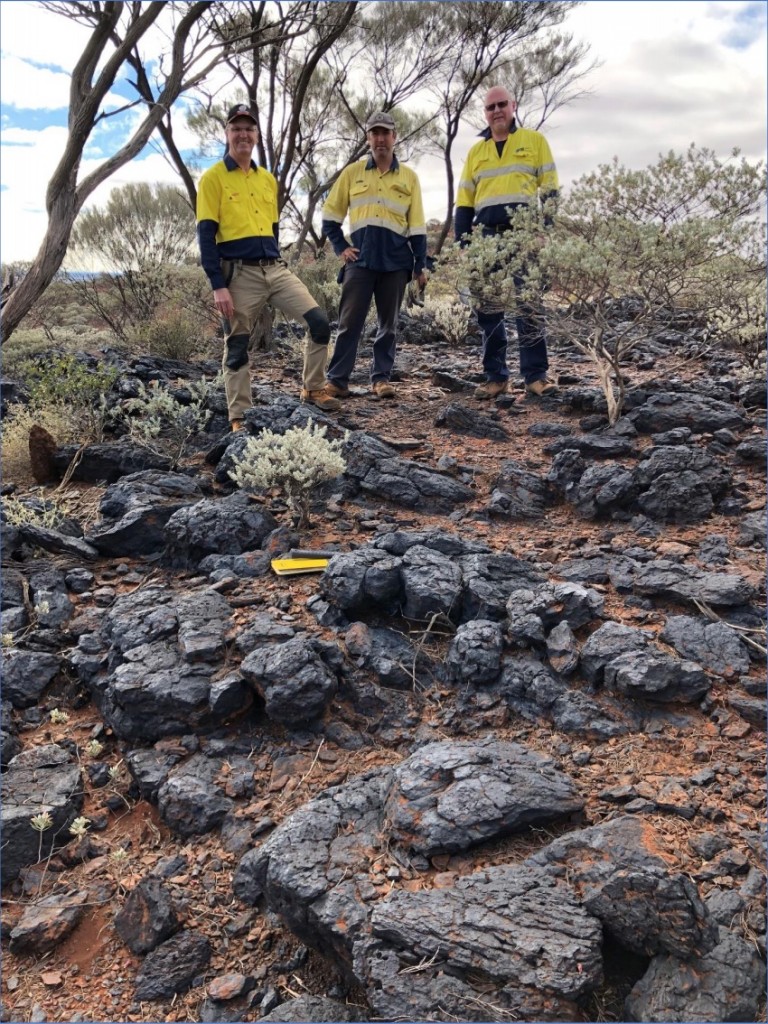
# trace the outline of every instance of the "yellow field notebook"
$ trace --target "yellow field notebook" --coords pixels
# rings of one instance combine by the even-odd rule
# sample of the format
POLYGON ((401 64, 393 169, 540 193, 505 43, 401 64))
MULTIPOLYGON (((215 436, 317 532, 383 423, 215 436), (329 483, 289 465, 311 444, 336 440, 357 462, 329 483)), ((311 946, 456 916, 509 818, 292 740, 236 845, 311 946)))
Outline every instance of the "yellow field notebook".
POLYGON ((271 566, 276 574, 281 575, 302 574, 306 573, 321 572, 327 567, 329 559, 325 558, 291 558, 287 559, 276 559, 271 561, 271 566))

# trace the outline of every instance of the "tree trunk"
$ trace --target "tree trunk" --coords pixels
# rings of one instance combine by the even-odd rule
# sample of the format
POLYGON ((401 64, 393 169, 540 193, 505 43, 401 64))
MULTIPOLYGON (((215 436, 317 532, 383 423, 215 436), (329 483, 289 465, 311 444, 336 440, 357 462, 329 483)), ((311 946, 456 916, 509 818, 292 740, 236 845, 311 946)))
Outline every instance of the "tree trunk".
POLYGON ((273 334, 274 318, 274 311, 270 305, 265 304, 259 316, 254 323, 250 334, 249 347, 255 351, 261 351, 270 352, 274 350, 274 338, 273 334))
POLYGON ((55 199, 50 210, 48 228, 42 245, 29 270, 20 282, 11 292, 2 309, 2 340, 7 340, 49 285, 60 268, 65 257, 72 226, 78 211, 75 204, 74 181, 71 188, 65 188, 55 199))
POLYGON ((312 223, 317 204, 317 197, 312 192, 308 196, 308 204, 297 240, 295 244, 293 253, 289 262, 293 265, 299 261, 312 223))
POLYGON ((451 140, 449 140, 444 153, 444 159, 446 171, 447 183, 447 213, 435 248, 434 257, 439 255, 445 243, 451 228, 453 222, 454 192, 454 177, 452 165, 451 154, 452 147, 451 140))

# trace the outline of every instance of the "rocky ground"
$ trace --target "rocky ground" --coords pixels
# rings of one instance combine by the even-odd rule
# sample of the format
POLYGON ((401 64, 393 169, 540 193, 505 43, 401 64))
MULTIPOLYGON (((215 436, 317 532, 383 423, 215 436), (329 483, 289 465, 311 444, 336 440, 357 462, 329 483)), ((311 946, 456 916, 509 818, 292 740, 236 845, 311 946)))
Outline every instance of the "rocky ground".
MULTIPOLYGON (((431 1020, 435 1021, 765 1020, 764 754, 765 386, 672 321, 634 350, 626 415, 609 429, 593 368, 572 350, 551 353, 559 396, 538 401, 517 390, 489 405, 473 399, 480 355, 475 338, 453 349, 424 321, 407 319, 398 361, 397 400, 374 401, 366 386, 368 351, 363 351, 352 396, 333 417, 298 403, 298 357, 286 346, 258 359, 248 431, 284 430, 313 417, 345 440, 346 471, 315 502, 312 527, 298 532, 280 495, 244 496, 227 475, 246 437, 228 434, 222 395, 214 401, 207 433, 180 472, 120 438, 86 452, 66 490, 72 516, 54 527, 3 524, 3 671, 3 1021, 431 1020), (323 575, 277 577, 270 559, 311 549, 331 555, 323 575), (46 811, 52 825, 37 832, 30 820, 46 811), (82 836, 69 832, 77 817, 89 819, 82 836)), ((139 358, 123 365, 114 400, 131 396, 137 380, 179 381, 213 369, 139 358)), ((5 491, 35 507, 56 489, 5 480, 5 491)), ((73 452, 46 453, 53 478, 64 472, 73 452)))

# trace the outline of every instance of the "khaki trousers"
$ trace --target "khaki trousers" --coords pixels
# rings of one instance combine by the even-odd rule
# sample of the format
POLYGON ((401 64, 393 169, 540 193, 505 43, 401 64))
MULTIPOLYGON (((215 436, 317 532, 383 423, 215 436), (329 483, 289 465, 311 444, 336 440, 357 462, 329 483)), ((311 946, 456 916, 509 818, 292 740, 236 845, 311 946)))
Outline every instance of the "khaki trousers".
MULTIPOLYGON (((234 313, 228 338, 238 335, 248 337, 255 321, 267 301, 295 321, 319 305, 300 279, 281 262, 266 266, 236 266, 228 285, 234 307, 234 313)), ((222 368, 230 421, 242 419, 245 411, 252 406, 249 363, 234 371, 226 366, 227 348, 225 343, 222 361, 222 368)), ((303 387, 308 390, 322 390, 325 385, 325 369, 328 357, 328 346, 315 344, 307 332, 305 343, 303 367, 303 387)), ((228 261, 222 261, 222 267, 226 278, 232 266, 228 261)))

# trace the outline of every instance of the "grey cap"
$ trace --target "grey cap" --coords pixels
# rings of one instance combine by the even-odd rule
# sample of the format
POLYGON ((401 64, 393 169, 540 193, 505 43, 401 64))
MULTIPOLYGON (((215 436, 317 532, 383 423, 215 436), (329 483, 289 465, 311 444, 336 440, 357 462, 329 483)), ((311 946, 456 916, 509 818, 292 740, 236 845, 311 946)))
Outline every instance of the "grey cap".
POLYGON ((390 114, 381 110, 372 114, 368 119, 365 126, 366 132, 370 131, 376 127, 381 127, 393 130, 397 130, 394 120, 390 114))

